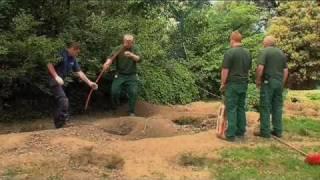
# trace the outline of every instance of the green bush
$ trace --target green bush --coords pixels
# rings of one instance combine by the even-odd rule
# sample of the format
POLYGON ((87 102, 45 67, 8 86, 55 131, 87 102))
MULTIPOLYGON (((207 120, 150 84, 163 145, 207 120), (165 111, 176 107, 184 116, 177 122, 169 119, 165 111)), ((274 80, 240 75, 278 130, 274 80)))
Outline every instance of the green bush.
POLYGON ((257 89, 255 84, 249 84, 248 87, 247 94, 247 98, 246 109, 249 111, 254 111, 258 112, 259 111, 260 99, 260 93, 258 89, 257 89))
POLYGON ((195 80, 192 73, 188 69, 182 65, 177 63, 169 63, 167 68, 162 68, 158 66, 150 65, 145 65, 140 68, 141 69, 142 97, 144 100, 155 103, 170 104, 177 104, 175 103, 184 104, 189 103, 197 99, 199 95, 197 89, 195 85, 195 80))

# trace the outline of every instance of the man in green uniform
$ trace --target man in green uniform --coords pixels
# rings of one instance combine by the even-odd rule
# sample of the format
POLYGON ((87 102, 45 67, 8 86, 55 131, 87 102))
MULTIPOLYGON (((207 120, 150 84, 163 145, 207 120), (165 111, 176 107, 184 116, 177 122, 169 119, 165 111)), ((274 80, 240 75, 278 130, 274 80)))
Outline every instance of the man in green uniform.
POLYGON ((115 55, 116 57, 112 59, 110 58, 107 59, 103 66, 103 70, 107 70, 113 62, 115 64, 117 72, 113 81, 111 90, 112 102, 112 107, 115 108, 119 105, 119 101, 120 95, 123 89, 128 93, 129 99, 129 116, 135 116, 135 107, 137 99, 138 93, 137 65, 141 60, 140 52, 136 45, 134 45, 134 37, 128 34, 123 36, 123 44, 115 48, 111 56, 115 55))
POLYGON ((257 69, 256 84, 258 88, 261 88, 260 95, 260 132, 255 132, 255 135, 260 136, 266 138, 270 138, 271 134, 281 138, 282 134, 282 116, 283 98, 282 93, 288 77, 288 72, 287 59, 285 55, 279 48, 275 47, 275 39, 271 36, 267 36, 263 42, 264 48, 260 55, 259 60, 259 64, 257 69), (272 120, 273 130, 271 133, 270 126, 270 114, 272 115, 272 120))
POLYGON ((225 136, 219 136, 219 138, 229 141, 234 141, 236 137, 243 138, 246 131, 246 126, 245 103, 248 85, 248 74, 250 69, 252 65, 252 61, 251 56, 248 50, 242 47, 241 41, 243 36, 238 32, 236 31, 231 34, 230 38, 230 42, 231 48, 224 55, 224 57, 221 74, 221 84, 220 91, 225 93, 225 100, 228 123, 227 131, 225 136))

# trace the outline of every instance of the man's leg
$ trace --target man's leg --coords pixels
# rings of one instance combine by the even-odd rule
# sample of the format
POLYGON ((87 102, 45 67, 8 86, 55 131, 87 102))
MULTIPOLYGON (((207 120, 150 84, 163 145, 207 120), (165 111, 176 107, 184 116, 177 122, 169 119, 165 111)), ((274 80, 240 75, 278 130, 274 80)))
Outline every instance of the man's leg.
POLYGON ((227 139, 232 140, 234 140, 236 135, 236 131, 237 125, 236 126, 237 114, 237 110, 238 94, 237 94, 233 84, 231 83, 230 82, 227 86, 226 93, 226 101, 225 99, 226 105, 226 110, 227 114, 228 126, 226 135, 227 139))
POLYGON ((271 100, 273 92, 272 93, 272 88, 269 83, 267 84, 262 84, 261 88, 260 99, 260 135, 267 138, 271 137, 270 126, 270 118, 271 104, 271 100))
POLYGON ((65 122, 68 117, 69 102, 63 89, 62 86, 55 86, 51 88, 56 102, 56 107, 54 115, 54 123, 56 128, 62 128, 65 124, 65 122))
POLYGON ((120 96, 122 88, 123 82, 124 82, 123 78, 118 76, 118 77, 113 80, 111 90, 111 95, 112 105, 112 109, 116 109, 117 107, 120 103, 120 96))
POLYGON ((126 85, 127 89, 125 90, 127 90, 129 101, 128 99, 129 108, 129 112, 130 114, 134 114, 135 112, 135 108, 137 100, 138 94, 138 80, 134 77, 132 77, 126 81, 126 85))
MULTIPOLYGON (((276 136, 281 137, 282 135, 282 117, 283 99, 283 91, 282 82, 278 81, 279 82, 274 82, 276 87, 274 93, 272 100, 272 121, 273 129, 272 134, 276 136)), ((277 81, 276 79, 275 81, 277 81)))
POLYGON ((238 91, 239 97, 238 101, 237 118, 237 127, 236 136, 240 136, 238 137, 244 136, 244 135, 246 131, 246 121, 245 106, 246 98, 247 88, 248 88, 247 84, 239 85, 238 91))

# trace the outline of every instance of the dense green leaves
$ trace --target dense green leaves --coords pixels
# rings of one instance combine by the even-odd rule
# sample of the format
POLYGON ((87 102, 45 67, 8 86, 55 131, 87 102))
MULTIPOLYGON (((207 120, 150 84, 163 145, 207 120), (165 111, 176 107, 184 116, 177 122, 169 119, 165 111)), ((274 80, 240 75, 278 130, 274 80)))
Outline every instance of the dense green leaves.
MULTIPOLYGON (((115 1, 93 0, 84 1, 68 0, 36 1, 0 0, 0 110, 13 111, 20 104, 19 108, 27 106, 33 111, 37 109, 42 112, 47 109, 39 99, 48 101, 50 93, 47 81, 48 76, 46 67, 46 63, 56 61, 58 52, 63 48, 65 43, 74 40, 81 42, 81 54, 78 59, 84 72, 93 80, 97 77, 105 60, 110 54, 113 48, 120 44, 123 34, 130 33, 135 35, 137 43, 142 51, 143 62, 139 66, 139 74, 141 81, 141 98, 151 102, 169 104, 180 103, 184 104, 202 98, 210 97, 209 92, 219 95, 220 70, 224 52, 229 48, 229 36, 232 31, 237 30, 243 34, 243 45, 252 52, 253 62, 251 79, 253 83, 258 53, 262 50, 263 25, 268 15, 262 7, 267 5, 257 6, 252 2, 225 1, 212 4, 208 1, 156 0, 115 1)), ((288 54, 290 70, 297 76, 299 81, 310 80, 317 80, 319 76, 319 8, 311 1, 286 3, 279 7, 278 12, 279 16, 270 21, 268 33, 274 35, 279 41, 279 45, 288 54)), ((72 77, 68 77, 67 88, 73 111, 81 111, 88 88, 72 77)), ((112 73, 108 73, 103 79, 100 89, 93 98, 92 106, 96 107, 103 104, 108 104, 108 96, 112 79, 112 73)), ((255 95, 254 85, 250 85, 250 94, 255 95)), ((256 104, 256 97, 251 96, 252 105, 256 104)))
POLYGON ((300 83, 318 80, 320 76, 319 72, 320 64, 320 25, 320 9, 315 1, 297 1, 284 4, 282 4, 278 9, 279 16, 270 21, 271 24, 268 30, 268 33, 276 37, 278 41, 278 46, 284 50, 288 57, 289 65, 289 69, 294 79, 295 83, 301 84, 300 83))
POLYGON ((229 47, 229 36, 232 31, 239 30, 244 36, 245 47, 251 49, 259 47, 260 42, 255 40, 260 40, 261 35, 258 33, 255 25, 259 22, 259 10, 255 5, 241 4, 233 2, 230 3, 218 3, 216 6, 192 12, 194 13, 188 17, 186 21, 186 32, 185 36, 186 42, 185 42, 187 51, 188 59, 187 65, 191 71, 195 73, 197 78, 196 81, 199 86, 209 91, 214 92, 218 92, 221 65, 224 53, 229 47))

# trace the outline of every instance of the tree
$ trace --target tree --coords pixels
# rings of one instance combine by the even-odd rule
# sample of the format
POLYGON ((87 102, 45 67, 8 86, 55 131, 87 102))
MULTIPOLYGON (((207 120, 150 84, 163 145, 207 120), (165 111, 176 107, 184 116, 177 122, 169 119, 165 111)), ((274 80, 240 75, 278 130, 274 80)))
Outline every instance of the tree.
POLYGON ((315 1, 295 1, 293 2, 283 3, 278 9, 278 16, 274 18, 270 21, 270 26, 268 29, 268 34, 273 35, 278 41, 277 45, 287 54, 291 77, 295 80, 291 83, 293 88, 303 88, 303 86, 313 88, 317 80, 320 80, 320 35, 320 10, 315 1))

